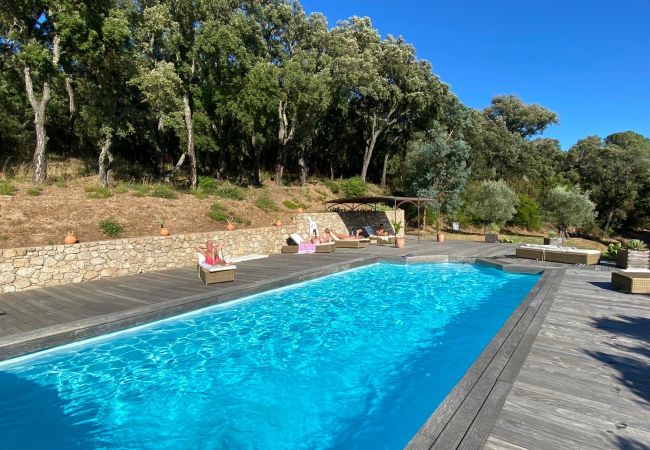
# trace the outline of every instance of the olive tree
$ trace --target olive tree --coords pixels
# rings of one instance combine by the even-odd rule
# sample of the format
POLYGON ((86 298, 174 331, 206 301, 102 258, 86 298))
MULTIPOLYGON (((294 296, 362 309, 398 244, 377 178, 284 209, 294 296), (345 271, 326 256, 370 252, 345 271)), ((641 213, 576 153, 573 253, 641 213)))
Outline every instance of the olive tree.
POLYGON ((543 206, 549 218, 556 227, 561 235, 566 236, 566 230, 573 227, 579 227, 585 225, 595 218, 594 208, 595 204, 590 200, 588 192, 582 192, 578 186, 573 187, 557 186, 548 192, 543 202, 543 206))
POLYGON ((492 223, 501 226, 514 217, 519 201, 517 194, 502 180, 497 181, 491 180, 482 183, 475 197, 471 208, 473 215, 485 225, 492 223))

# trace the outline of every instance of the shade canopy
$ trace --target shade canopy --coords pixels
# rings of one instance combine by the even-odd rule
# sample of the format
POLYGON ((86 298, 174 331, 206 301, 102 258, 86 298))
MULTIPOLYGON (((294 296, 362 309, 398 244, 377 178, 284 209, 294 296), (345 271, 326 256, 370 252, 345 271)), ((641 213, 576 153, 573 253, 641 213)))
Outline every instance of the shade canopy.
POLYGON ((326 202, 329 206, 338 205, 348 206, 351 211, 353 211, 364 205, 383 204, 397 208, 404 204, 413 204, 419 210, 421 206, 428 204, 436 204, 437 200, 432 198, 412 197, 382 196, 370 196, 366 197, 349 197, 330 200, 326 202))
POLYGON ((395 220, 397 220, 396 211, 399 207, 405 204, 413 204, 417 209, 417 230, 418 244, 420 239, 420 219, 421 207, 432 204, 438 204, 437 200, 432 198, 410 197, 384 196, 370 196, 368 197, 349 197, 336 199, 325 202, 331 207, 338 205, 347 206, 350 211, 355 211, 361 206, 382 204, 392 206, 394 211, 395 220))

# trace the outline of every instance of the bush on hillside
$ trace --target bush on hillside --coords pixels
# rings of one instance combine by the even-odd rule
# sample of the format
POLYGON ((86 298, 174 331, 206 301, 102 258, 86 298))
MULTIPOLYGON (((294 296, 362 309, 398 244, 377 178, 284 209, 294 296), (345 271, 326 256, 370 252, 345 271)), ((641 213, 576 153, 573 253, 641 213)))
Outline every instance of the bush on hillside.
POLYGON ((124 227, 116 220, 112 218, 105 218, 99 222, 99 227, 102 232, 108 237, 114 238, 118 236, 123 233, 124 227))
POLYGON ((542 225, 540 208, 538 204, 533 198, 526 194, 518 194, 519 205, 514 216, 511 221, 511 224, 515 226, 525 228, 532 231, 539 231, 542 225))
POLYGON ((341 181, 340 186, 341 190, 346 197, 359 197, 367 195, 367 186, 365 182, 359 177, 354 177, 349 179, 341 181))
POLYGON ((256 200, 255 204, 258 208, 265 212, 278 211, 279 209, 276 203, 272 200, 268 194, 263 194, 256 200))
POLYGON ((588 192, 582 192, 578 186, 574 187, 557 186, 548 192, 543 201, 543 206, 551 222, 557 227, 561 234, 566 234, 567 229, 575 227, 580 227, 594 221, 595 215, 595 204, 590 200, 588 192))
POLYGON ((486 181, 481 184, 473 200, 471 209, 474 217, 480 221, 483 225, 494 224, 501 226, 514 217, 519 200, 516 193, 503 181, 486 181))

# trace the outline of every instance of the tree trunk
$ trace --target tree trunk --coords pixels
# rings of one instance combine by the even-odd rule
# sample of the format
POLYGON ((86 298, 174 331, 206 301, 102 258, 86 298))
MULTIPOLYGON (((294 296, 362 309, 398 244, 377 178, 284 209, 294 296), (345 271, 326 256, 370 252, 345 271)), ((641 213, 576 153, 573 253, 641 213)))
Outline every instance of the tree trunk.
POLYGON ((189 157, 190 165, 189 175, 190 187, 195 189, 197 186, 197 164, 196 160, 193 127, 193 121, 191 105, 189 95, 186 91, 183 98, 184 108, 184 114, 187 132, 187 150, 186 152, 189 157))
POLYGON ((361 174, 361 179, 365 182, 367 177, 367 173, 371 159, 377 139, 381 132, 378 122, 377 115, 373 114, 372 124, 370 136, 366 141, 366 147, 364 152, 362 169, 361 174))
POLYGON ((330 180, 333 181, 334 181, 334 168, 332 163, 331 160, 329 165, 330 167, 330 180))
POLYGON ((286 112, 287 103, 283 101, 280 101, 278 107, 278 119, 279 123, 278 130, 278 153, 275 168, 275 180, 277 184, 282 184, 284 169, 286 160, 287 146, 293 138, 295 127, 295 123, 290 125, 288 119, 286 112))
POLYGON ((257 148, 256 141, 256 135, 254 130, 251 135, 251 147, 253 155, 253 172, 254 184, 257 186, 261 186, 261 177, 260 156, 257 148))
POLYGON ((113 157, 112 153, 110 149, 112 142, 112 136, 110 133, 105 139, 100 152, 99 159, 99 183, 104 187, 108 187, 112 183, 113 161, 113 157))
POLYGON ((388 151, 385 155, 384 159, 383 170, 382 168, 381 186, 384 187, 386 186, 386 182, 387 168, 389 159, 389 155, 388 151))
POLYGON ((74 138, 74 129, 76 117, 76 109, 74 88, 73 88, 71 79, 67 76, 64 77, 65 87, 66 91, 68 95, 69 111, 68 126, 68 137, 67 141, 68 151, 72 151, 73 142, 74 138))
POLYGON ((305 186, 307 181, 307 168, 305 158, 305 148, 304 144, 302 144, 298 162, 299 168, 299 173, 301 186, 305 186))
POLYGON ((36 146, 33 158, 33 168, 34 170, 32 178, 33 183, 40 184, 45 183, 47 176, 46 153, 46 147, 48 139, 45 128, 45 110, 46 106, 42 100, 39 105, 34 110, 34 120, 36 135, 36 146))
POLYGON ((609 233, 609 227, 610 227, 613 216, 613 211, 610 211, 607 216, 607 217, 603 233, 604 233, 604 236, 607 237, 609 233))
MULTIPOLYGON (((46 148, 48 139, 45 128, 46 114, 47 107, 51 97, 50 82, 49 76, 45 79, 40 100, 37 99, 34 91, 30 68, 25 65, 24 70, 25 91, 34 114, 34 120, 36 135, 36 146, 33 157, 33 171, 32 181, 36 184, 41 184, 45 182, 47 177, 46 154, 46 148)), ((60 38, 56 35, 53 40, 52 59, 52 64, 57 67, 60 55, 60 38)))

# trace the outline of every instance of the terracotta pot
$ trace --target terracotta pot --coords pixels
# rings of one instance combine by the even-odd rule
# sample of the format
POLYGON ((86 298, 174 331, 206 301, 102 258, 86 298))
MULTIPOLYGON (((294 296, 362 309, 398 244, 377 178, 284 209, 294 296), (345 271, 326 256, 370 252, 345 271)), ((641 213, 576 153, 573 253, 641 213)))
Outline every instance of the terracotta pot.
POLYGON ((303 208, 298 208, 297 211, 297 213, 302 214, 304 212, 303 208))
POLYGON ((445 233, 443 232, 437 232, 437 242, 442 243, 445 241, 445 233))
POLYGON ((281 227, 283 223, 282 222, 281 220, 277 220, 275 223, 276 228, 277 227, 281 227))
POLYGON ((170 234, 170 230, 166 227, 161 227, 160 230, 160 235, 163 236, 169 236, 170 234))
POLYGON ((229 222, 226 226, 226 230, 229 231, 233 231, 235 228, 234 224, 230 223, 229 222))
POLYGON ((64 240, 64 244, 69 245, 77 243, 77 238, 73 232, 68 232, 65 237, 64 240))
POLYGON ((396 237, 395 240, 395 246, 398 248, 404 248, 405 246, 405 238, 403 237, 396 237))

